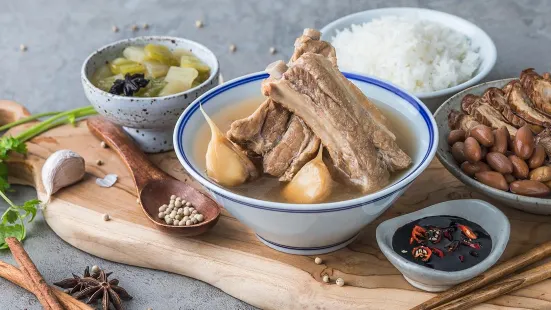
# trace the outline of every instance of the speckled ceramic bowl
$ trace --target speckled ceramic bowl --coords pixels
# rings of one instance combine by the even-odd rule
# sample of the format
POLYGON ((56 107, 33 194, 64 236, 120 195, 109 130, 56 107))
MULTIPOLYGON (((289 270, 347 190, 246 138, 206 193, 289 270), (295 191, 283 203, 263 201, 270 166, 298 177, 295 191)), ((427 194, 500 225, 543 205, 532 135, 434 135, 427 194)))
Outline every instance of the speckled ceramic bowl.
POLYGON ((434 292, 443 291, 455 285, 473 278, 485 271, 495 264, 504 252, 510 236, 510 224, 506 216, 498 209, 492 205, 481 200, 471 199, 442 202, 426 208, 385 221, 378 226, 376 232, 377 243, 385 256, 403 275, 410 284, 422 290, 434 292), (489 256, 477 264, 467 269, 452 272, 436 270, 411 262, 395 252, 392 246, 392 239, 397 229, 418 219, 439 215, 454 216, 466 219, 479 225, 487 231, 492 240, 492 248, 489 256))
POLYGON ((483 184, 463 173, 451 154, 451 148, 446 141, 450 131, 448 124, 448 115, 451 110, 461 110, 460 104, 463 97, 467 94, 481 95, 484 91, 490 87, 496 87, 501 88, 514 79, 504 79, 485 83, 467 89, 457 94, 446 101, 436 112, 434 116, 438 125, 439 135, 439 145, 437 151, 437 156, 441 163, 456 177, 462 182, 480 192, 508 206, 521 210, 533 213, 545 215, 551 215, 551 199, 530 197, 518 195, 512 193, 499 190, 483 184))
POLYGON ((153 153, 167 151, 173 149, 172 136, 173 130, 178 118, 191 102, 218 84, 219 72, 219 63, 214 53, 204 46, 196 42, 180 38, 160 36, 143 36, 119 41, 105 46, 92 53, 85 61, 82 67, 81 74, 82 85, 86 96, 97 111, 111 121, 124 127, 126 131, 139 145, 144 152, 153 153), (211 75, 204 83, 187 91, 169 96, 150 98, 126 97, 111 94, 97 88, 91 83, 89 79, 98 67, 120 56, 125 48, 132 45, 144 46, 150 43, 165 45, 170 49, 183 48, 190 50, 199 58, 211 68, 211 75))

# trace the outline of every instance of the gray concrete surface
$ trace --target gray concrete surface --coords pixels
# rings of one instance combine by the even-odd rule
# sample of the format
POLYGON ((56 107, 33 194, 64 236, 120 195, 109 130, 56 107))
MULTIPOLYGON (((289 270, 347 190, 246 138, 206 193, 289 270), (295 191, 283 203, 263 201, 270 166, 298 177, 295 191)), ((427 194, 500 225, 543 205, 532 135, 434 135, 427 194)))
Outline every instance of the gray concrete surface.
MULTIPOLYGON (((14 100, 24 104, 33 112, 61 110, 88 104, 81 90, 79 75, 82 62, 89 53, 99 46, 127 37, 141 35, 171 35, 189 38, 204 43, 219 56, 223 73, 226 79, 262 69, 273 60, 289 58, 294 40, 304 27, 319 27, 343 15, 372 8, 399 6, 426 7, 458 15, 475 23, 490 34, 498 47, 497 67, 488 75, 488 80, 516 76, 523 68, 534 67, 541 71, 551 69, 551 0, 443 0, 425 1, 373 0, 369 1, 339 0, 324 1, 306 0, 202 0, 190 1, 172 0, 88 1, 66 0, 0 0, 0 98, 14 100), (150 24, 150 30, 129 31, 132 24, 150 24), (197 30, 194 25, 196 19, 202 19, 206 27, 197 30), (235 53, 229 53, 228 46, 233 43, 238 47, 235 53), (20 43, 29 46, 25 54, 19 51, 20 43), (280 51, 275 55, 268 53, 272 45, 280 51), (110 30, 116 24, 121 30, 116 34, 110 30)), ((25 246, 48 282, 69 276, 71 272, 80 273, 85 266, 96 264, 113 271, 122 284, 136 298, 126 304, 128 309, 252 309, 252 307, 207 284, 182 276, 112 263, 90 255, 72 247, 57 237, 40 216, 30 229, 25 246)), ((40 309, 40 305, 32 295, 0 278, 0 309, 40 309)), ((22 202, 35 196, 33 189, 15 186, 16 192, 11 195, 15 201, 22 202)), ((0 259, 13 263, 10 254, 4 251, 0 253, 0 259)), ((4 210, 6 206, 2 200, 0 210, 4 210)))

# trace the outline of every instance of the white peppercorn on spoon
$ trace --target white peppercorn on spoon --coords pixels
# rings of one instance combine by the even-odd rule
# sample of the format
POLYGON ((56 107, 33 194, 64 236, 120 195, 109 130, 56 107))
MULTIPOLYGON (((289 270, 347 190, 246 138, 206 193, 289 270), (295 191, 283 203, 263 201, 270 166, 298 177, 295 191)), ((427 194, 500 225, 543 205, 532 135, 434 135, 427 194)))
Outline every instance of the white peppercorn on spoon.
POLYGON ((118 154, 130 171, 134 180, 141 206, 147 217, 161 229, 189 236, 199 235, 207 231, 215 225, 220 215, 220 207, 215 201, 191 186, 172 177, 152 164, 147 157, 125 133, 122 128, 110 122, 106 119, 98 116, 87 119, 88 127, 91 133, 106 143, 118 154), (189 201, 204 217, 204 221, 188 226, 178 226, 166 224, 163 220, 158 218, 159 207, 170 200, 171 195, 175 195, 189 201))

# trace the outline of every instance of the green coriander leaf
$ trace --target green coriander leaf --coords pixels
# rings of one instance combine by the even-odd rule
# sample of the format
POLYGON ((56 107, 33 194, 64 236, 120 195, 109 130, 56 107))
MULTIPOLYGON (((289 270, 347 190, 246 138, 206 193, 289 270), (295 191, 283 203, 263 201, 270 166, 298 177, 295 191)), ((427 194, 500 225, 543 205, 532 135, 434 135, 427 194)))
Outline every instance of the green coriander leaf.
POLYGON ((22 208, 25 212, 25 215, 22 217, 27 218, 30 214, 31 216, 31 217, 28 221, 28 222, 32 222, 33 221, 35 217, 39 206, 41 202, 41 201, 37 199, 33 199, 26 202, 24 204, 22 208))
POLYGON ((19 213, 16 211, 10 208, 3 214, 2 218, 2 222, 3 224, 10 223, 15 223, 19 217, 19 213))
POLYGON ((7 180, 8 178, 8 172, 7 165, 3 162, 0 159, 0 191, 5 192, 10 186, 7 180))
POLYGON ((22 154, 26 154, 27 151, 25 143, 23 143, 17 139, 12 137, 1 137, 0 140, 0 159, 7 159, 8 154, 11 150, 12 151, 22 154))
MULTIPOLYGON (((25 234, 25 228, 22 226, 18 224, 14 225, 9 225, 4 224, 0 225, 0 231, 1 243, 0 244, 4 244, 5 242, 4 240, 9 237, 15 237, 20 241, 24 240, 25 234)), ((6 247, 0 246, 0 250, 1 249, 6 247)))

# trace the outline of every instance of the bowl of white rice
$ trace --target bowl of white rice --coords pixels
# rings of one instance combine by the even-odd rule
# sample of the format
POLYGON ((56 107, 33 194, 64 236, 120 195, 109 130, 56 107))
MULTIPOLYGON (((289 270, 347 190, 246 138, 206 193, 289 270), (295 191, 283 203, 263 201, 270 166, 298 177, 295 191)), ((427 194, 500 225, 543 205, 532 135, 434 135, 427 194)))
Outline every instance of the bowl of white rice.
POLYGON ((482 29, 470 22, 459 17, 442 12, 432 10, 415 8, 385 8, 360 12, 343 17, 322 28, 322 39, 332 43, 336 50, 339 68, 344 71, 375 77, 388 81, 414 94, 423 101, 433 112, 450 96, 466 88, 479 83, 491 70, 495 64, 497 56, 496 48, 492 40, 482 29))

